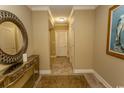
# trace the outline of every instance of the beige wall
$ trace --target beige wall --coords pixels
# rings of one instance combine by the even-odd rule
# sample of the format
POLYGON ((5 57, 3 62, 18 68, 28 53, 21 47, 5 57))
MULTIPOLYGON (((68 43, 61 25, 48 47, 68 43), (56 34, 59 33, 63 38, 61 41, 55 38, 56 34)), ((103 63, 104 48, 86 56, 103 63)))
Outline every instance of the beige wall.
POLYGON ((40 69, 43 70, 48 70, 50 67, 50 53, 49 38, 49 27, 48 23, 49 24, 48 22, 49 16, 47 11, 34 11, 32 14, 32 18, 33 22, 32 20, 33 25, 32 23, 33 27, 33 47, 34 51, 33 49, 34 52, 32 53, 40 55, 40 69))
POLYGON ((50 56, 56 56, 56 44, 55 41, 56 43, 55 38, 55 33, 54 29, 50 29, 49 31, 50 35, 50 56))
POLYGON ((95 43, 94 58, 95 56, 94 63, 94 68, 106 81, 114 87, 118 85, 120 86, 124 86, 124 60, 122 60, 118 58, 116 58, 106 54, 106 49, 107 33, 108 15, 108 11, 110 6, 99 6, 98 8, 97 6, 96 13, 96 26, 95 39, 95 43))
POLYGON ((93 64, 92 65, 93 61, 93 49, 94 37, 94 33, 95 27, 94 29, 95 24, 94 26, 95 18, 95 11, 93 10, 76 10, 74 13, 74 22, 73 27, 72 27, 75 33, 75 56, 74 69, 91 69, 93 64))
POLYGON ((32 55, 32 25, 31 27, 32 19, 32 13, 30 9, 25 6, 21 6, 17 5, 19 6, 14 5, 16 6, 12 5, 0 5, 0 9, 2 10, 6 10, 11 12, 15 14, 23 23, 27 31, 28 35, 29 44, 28 45, 28 56, 32 55))

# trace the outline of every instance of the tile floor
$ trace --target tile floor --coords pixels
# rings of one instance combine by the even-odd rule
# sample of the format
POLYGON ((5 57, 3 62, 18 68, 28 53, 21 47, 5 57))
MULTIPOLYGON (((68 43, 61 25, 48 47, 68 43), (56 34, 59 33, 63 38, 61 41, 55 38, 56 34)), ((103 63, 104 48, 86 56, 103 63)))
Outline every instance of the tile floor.
POLYGON ((53 58, 51 62, 51 66, 52 74, 55 75, 70 75, 74 72, 73 71, 71 63, 70 63, 68 58, 64 57, 56 57, 58 58, 53 58))
POLYGON ((90 86, 85 77, 83 76, 85 75, 42 75, 42 77, 39 81, 38 85, 35 87, 40 88, 89 88, 90 86))
MULTIPOLYGON (((68 58, 64 57, 59 57, 55 58, 51 58, 51 69, 52 71, 51 76, 54 75, 75 75, 75 73, 73 73, 73 71, 72 64, 70 63, 68 58)), ((86 79, 91 88, 105 88, 105 86, 95 77, 93 73, 86 73, 82 74, 80 73, 76 75, 84 75, 84 76, 86 79)), ((41 74, 41 78, 42 80, 42 76, 41 74)))

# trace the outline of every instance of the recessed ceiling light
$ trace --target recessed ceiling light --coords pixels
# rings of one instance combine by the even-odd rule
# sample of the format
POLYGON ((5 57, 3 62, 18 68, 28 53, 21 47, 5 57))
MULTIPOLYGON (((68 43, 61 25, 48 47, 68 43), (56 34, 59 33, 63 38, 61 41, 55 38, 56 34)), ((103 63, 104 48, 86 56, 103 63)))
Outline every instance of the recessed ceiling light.
POLYGON ((63 18, 59 18, 59 20, 60 22, 64 22, 66 20, 63 18))

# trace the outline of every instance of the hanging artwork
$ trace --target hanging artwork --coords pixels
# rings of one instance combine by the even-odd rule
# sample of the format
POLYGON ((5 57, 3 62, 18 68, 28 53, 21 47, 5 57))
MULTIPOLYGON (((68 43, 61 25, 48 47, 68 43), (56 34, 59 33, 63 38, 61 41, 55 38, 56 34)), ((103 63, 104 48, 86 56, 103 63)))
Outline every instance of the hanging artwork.
POLYGON ((109 14, 108 18, 109 16, 108 25, 108 29, 107 44, 107 54, 109 54, 109 55, 124 59, 124 7, 123 5, 121 6, 116 5, 116 6, 111 7, 109 10, 109 14))

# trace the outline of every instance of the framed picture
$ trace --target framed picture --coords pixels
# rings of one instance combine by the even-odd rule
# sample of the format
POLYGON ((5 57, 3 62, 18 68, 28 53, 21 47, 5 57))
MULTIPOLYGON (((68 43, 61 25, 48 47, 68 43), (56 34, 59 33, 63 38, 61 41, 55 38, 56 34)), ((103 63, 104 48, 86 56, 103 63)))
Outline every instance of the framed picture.
POLYGON ((122 4, 121 6, 115 5, 116 6, 112 6, 109 10, 108 21, 108 29, 107 44, 107 48, 106 53, 112 56, 113 56, 124 59, 124 7, 122 4))

